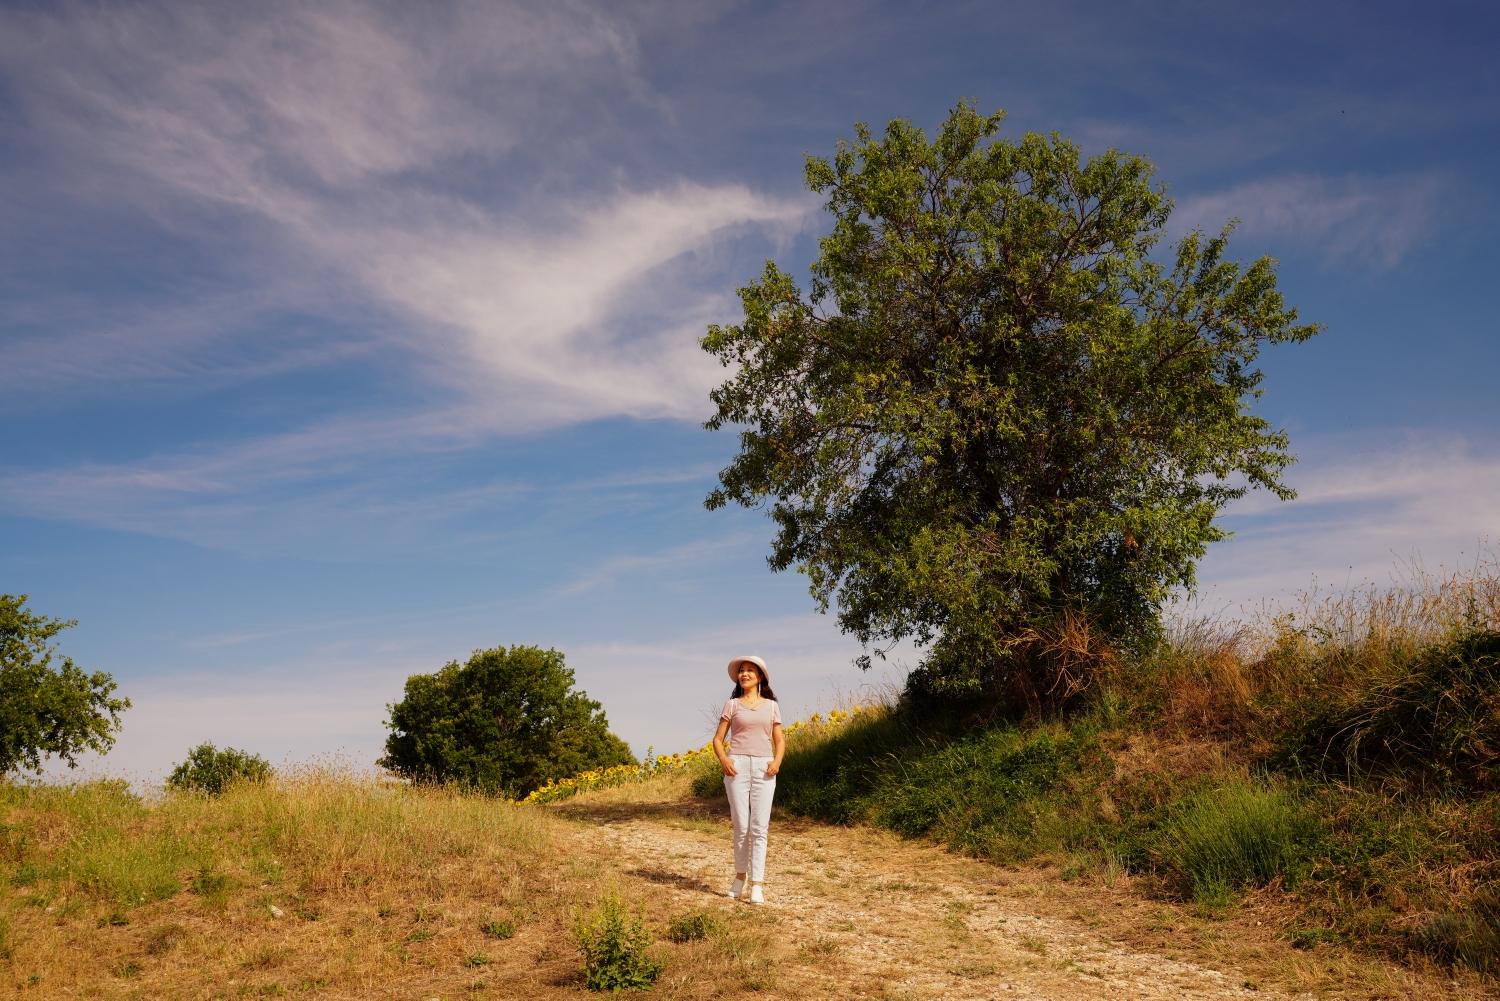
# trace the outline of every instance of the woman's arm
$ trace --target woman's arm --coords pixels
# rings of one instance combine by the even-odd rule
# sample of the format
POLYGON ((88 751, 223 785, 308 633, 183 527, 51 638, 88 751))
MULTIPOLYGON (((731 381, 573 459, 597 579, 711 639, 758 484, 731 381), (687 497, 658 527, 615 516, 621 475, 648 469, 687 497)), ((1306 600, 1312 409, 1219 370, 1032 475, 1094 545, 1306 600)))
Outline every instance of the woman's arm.
POLYGON ((771 777, 777 776, 785 751, 785 741, 782 724, 778 722, 773 724, 772 733, 774 757, 767 767, 766 776, 771 777))
POLYGON ((729 720, 721 719, 719 723, 713 739, 713 750, 721 765, 721 769, 726 776, 733 777, 737 775, 737 770, 733 762, 724 751, 724 739, 729 731, 729 720))

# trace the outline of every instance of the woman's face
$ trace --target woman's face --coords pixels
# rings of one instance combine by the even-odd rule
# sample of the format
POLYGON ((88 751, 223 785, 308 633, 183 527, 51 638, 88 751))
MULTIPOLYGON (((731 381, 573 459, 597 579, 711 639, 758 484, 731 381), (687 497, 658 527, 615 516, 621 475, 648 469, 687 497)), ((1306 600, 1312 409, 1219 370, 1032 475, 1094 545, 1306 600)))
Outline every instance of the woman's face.
POLYGON ((758 669, 753 664, 743 663, 739 667, 737 676, 741 689, 746 692, 759 686, 760 676, 758 669))

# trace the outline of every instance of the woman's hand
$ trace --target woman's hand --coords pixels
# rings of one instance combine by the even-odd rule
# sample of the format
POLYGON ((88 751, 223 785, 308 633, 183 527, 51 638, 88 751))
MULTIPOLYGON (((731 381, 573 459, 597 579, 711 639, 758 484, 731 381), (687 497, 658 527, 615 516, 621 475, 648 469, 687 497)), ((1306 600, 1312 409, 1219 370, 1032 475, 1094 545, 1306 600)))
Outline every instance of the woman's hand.
POLYGON ((732 760, 727 757, 720 758, 721 764, 721 769, 725 777, 733 777, 737 776, 737 770, 732 760))
POLYGON ((768 777, 774 777, 778 774, 781 762, 778 760, 773 759, 767 766, 765 774, 768 777))

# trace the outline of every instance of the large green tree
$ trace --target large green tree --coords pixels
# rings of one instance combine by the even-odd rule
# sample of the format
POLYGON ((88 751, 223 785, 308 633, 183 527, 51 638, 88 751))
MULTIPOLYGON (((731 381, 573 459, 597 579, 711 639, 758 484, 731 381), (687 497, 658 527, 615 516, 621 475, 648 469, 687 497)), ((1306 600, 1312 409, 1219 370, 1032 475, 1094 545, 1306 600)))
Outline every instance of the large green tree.
POLYGON ((551 779, 567 777, 594 768, 637 763, 626 744, 611 732, 600 704, 573 688, 574 676, 560 652, 527 645, 476 651, 464 665, 452 661, 434 674, 413 675, 406 681, 404 700, 388 707, 390 733, 381 765, 415 781, 453 782, 514 797, 523 796, 551 779))
POLYGON ((76 756, 86 750, 105 754, 114 744, 120 713, 131 706, 129 700, 110 697, 117 687, 109 673, 86 674, 67 657, 53 664, 56 647, 48 644, 61 631, 77 623, 33 614, 25 607, 29 596, 4 594, 0 596, 0 775, 18 768, 40 772, 43 759, 54 755, 76 768, 76 756))
POLYGON ((841 626, 868 645, 909 637, 930 646, 925 678, 963 689, 1012 672, 1020 640, 1072 620, 1120 643, 1149 634, 1170 589, 1194 584, 1194 562, 1225 532, 1214 519, 1225 504, 1255 486, 1291 498, 1280 476, 1291 460, 1286 436, 1249 410, 1263 376, 1253 363, 1261 346, 1312 337, 1277 291, 1274 260, 1263 258, 1246 267, 1225 259, 1228 230, 1211 239, 1196 231, 1178 241, 1164 262, 1151 256, 1173 207, 1145 159, 1111 150, 1085 160, 1076 145, 1054 134, 997 139, 1001 118, 961 103, 932 142, 907 120, 892 121, 879 139, 861 124, 831 159, 808 157, 805 178, 833 216, 806 293, 772 262, 740 294, 745 319, 737 325, 710 327, 701 345, 735 373, 711 394, 718 410, 706 427, 741 426, 740 450, 706 505, 768 506, 779 528, 769 561, 773 569, 800 568, 823 610, 836 601, 841 626))

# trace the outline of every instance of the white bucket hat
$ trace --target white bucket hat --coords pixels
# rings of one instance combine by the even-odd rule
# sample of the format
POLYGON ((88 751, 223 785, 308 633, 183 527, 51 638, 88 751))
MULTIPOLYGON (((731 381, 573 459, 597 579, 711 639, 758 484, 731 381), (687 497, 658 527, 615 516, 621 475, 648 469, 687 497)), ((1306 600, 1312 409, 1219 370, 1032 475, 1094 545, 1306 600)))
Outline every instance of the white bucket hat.
POLYGON ((764 660, 757 656, 740 656, 731 660, 728 665, 728 675, 738 685, 738 666, 743 663, 752 663, 758 667, 762 675, 763 682, 769 685, 769 674, 764 660))

